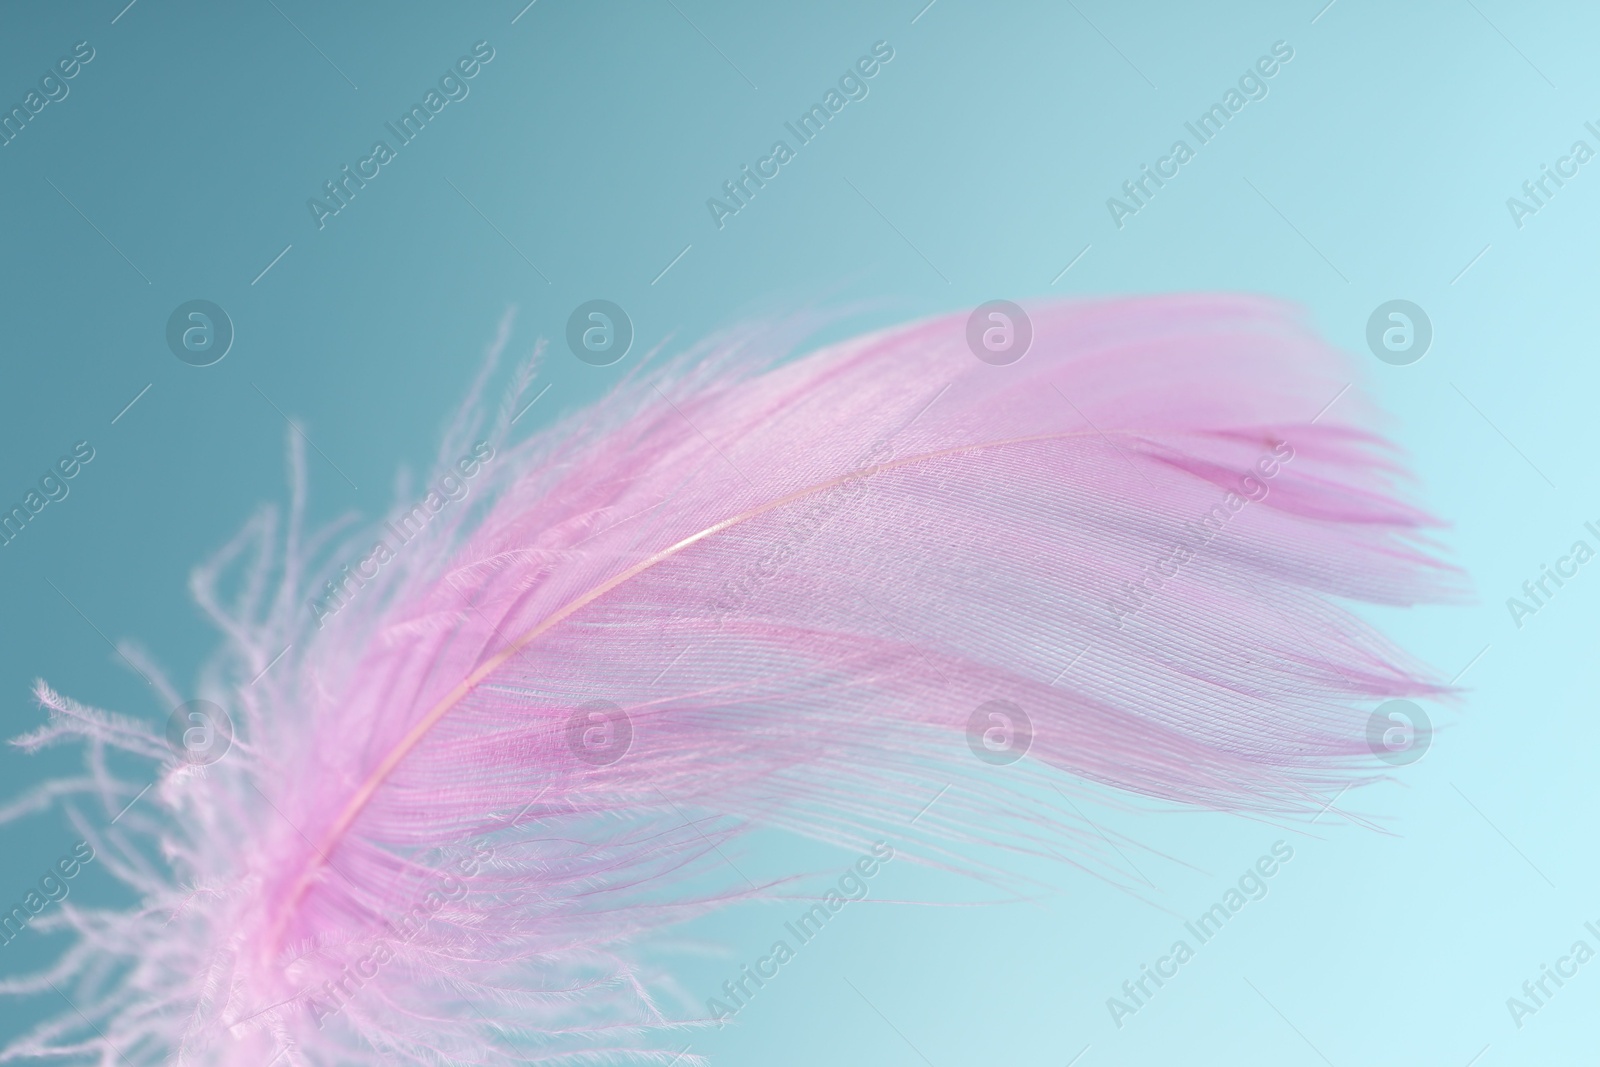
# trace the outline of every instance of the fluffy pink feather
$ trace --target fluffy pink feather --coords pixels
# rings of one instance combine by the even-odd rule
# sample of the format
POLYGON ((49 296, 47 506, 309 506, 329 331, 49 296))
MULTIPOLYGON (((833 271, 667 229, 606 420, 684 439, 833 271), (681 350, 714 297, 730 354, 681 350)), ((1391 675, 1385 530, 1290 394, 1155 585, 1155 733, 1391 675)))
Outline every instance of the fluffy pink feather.
MULTIPOLYGON (((988 366, 966 349, 962 316, 862 336, 791 361, 779 331, 751 327, 628 380, 597 408, 515 444, 506 440, 514 397, 487 423, 477 414, 487 371, 447 439, 413 538, 379 526, 336 552, 301 539, 302 473, 282 540, 269 510, 195 578, 195 592, 231 640, 201 689, 234 716, 235 750, 204 770, 170 763, 160 775, 159 814, 138 808, 110 832, 80 821, 144 903, 127 914, 61 909, 80 940, 47 974, 8 983, 14 993, 61 983, 126 1060, 225 1064, 561 1060, 665 1049, 667 1028, 693 1017, 659 1001, 671 983, 640 968, 629 947, 641 934, 754 890, 722 880, 718 848, 747 826, 769 825, 848 845, 904 827, 942 786, 958 784, 919 825, 924 860, 953 863, 963 845, 990 842, 1094 863, 1094 836, 1026 797, 1025 785, 1086 780, 1138 794, 1228 810, 1299 813, 1375 766, 1363 740, 1366 717, 1379 700, 1444 692, 1339 603, 1413 604, 1450 592, 1455 574, 1430 556, 1425 516, 1396 499, 1398 469, 1342 359, 1283 307, 1260 299, 1208 295, 1035 306, 1033 351, 1013 366, 988 366), (995 779, 964 736, 975 708, 1008 700, 1032 720, 1032 758, 1007 770, 1019 789, 1002 805, 980 799, 995 779), (158 840, 170 870, 142 861, 124 833, 158 840), (626 724, 582 717, 597 700, 626 712, 626 724)), ((149 756, 162 751, 157 733, 73 703, 39 686, 53 723, 21 742, 33 747, 76 733, 149 756)), ((56 1051, 111 1062, 97 1035, 66 1015, 44 1021, 7 1056, 56 1051)), ((117 804, 139 788, 101 774, 93 788, 117 804)))

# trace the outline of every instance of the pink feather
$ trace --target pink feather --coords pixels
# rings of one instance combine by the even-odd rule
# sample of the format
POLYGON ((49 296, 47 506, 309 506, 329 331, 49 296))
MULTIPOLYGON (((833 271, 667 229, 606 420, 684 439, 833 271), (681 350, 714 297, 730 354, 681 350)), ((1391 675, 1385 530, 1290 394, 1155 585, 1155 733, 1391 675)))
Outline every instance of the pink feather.
MULTIPOLYGON (((749 328, 626 381, 600 406, 517 443, 507 442, 514 395, 488 424, 477 413, 488 369, 444 443, 423 528, 406 543, 386 524, 335 551, 301 537, 302 469, 282 541, 267 510, 194 579, 196 595, 230 638, 202 691, 232 713, 235 748, 210 768, 168 762, 155 795, 164 812, 79 823, 144 903, 126 914, 61 908, 79 942, 48 974, 7 984, 12 993, 68 982, 78 1007, 129 1062, 299 1064, 669 1057, 670 1030, 695 1016, 660 1004, 670 978, 644 970, 631 948, 643 934, 757 890, 728 881, 720 849, 746 827, 767 825, 854 847, 906 825, 941 787, 957 783, 909 841, 923 861, 957 864, 966 845, 995 844, 1097 865, 1095 838, 1028 795, 1028 784, 1091 783, 1221 810, 1296 814, 1377 767, 1363 739, 1366 717, 1379 700, 1446 692, 1340 603, 1408 605, 1450 594, 1457 575, 1432 557, 1426 516, 1396 499, 1400 469, 1341 358, 1282 306, 1260 299, 1207 295, 1034 306, 1032 352, 1003 368, 973 358, 960 315, 867 335, 789 361, 780 330, 749 328), (996 699, 1020 707, 1032 722, 1031 759, 1008 769, 1009 800, 991 803, 996 775, 968 749, 973 711, 996 699), (626 713, 627 746, 581 709, 599 700, 626 713), (129 843, 140 833, 159 843, 170 869, 157 870, 129 843)), ((53 724, 18 742, 32 748, 74 733, 151 756, 160 735, 60 697, 40 684, 53 724)), ((67 1014, 45 1021, 6 1053, 110 1060, 95 1034, 67 1014)), ((139 789, 101 773, 93 785, 111 805, 139 789)), ((395 523, 426 491, 401 489, 395 523)))

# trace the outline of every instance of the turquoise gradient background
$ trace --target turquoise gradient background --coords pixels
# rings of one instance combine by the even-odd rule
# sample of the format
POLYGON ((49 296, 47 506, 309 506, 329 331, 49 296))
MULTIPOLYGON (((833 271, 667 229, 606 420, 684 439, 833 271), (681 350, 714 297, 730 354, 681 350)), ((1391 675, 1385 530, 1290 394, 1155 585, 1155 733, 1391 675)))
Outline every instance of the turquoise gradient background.
MULTIPOLYGON (((519 308, 515 349, 555 341, 534 426, 593 401, 646 349, 776 307, 867 301, 852 328, 1008 299, 1201 289, 1263 291, 1299 302, 1363 372, 1420 473, 1416 499, 1452 522, 1448 543, 1479 591, 1473 606, 1374 614, 1407 647, 1470 690, 1461 706, 1429 708, 1441 732, 1424 760, 1295 827, 1196 812, 1085 807, 1094 822, 1150 848, 1123 847, 1153 888, 1141 901, 1068 867, 1033 869, 1050 887, 1031 902, 937 908, 895 902, 985 900, 981 890, 896 861, 726 1029, 684 1041, 717 1064, 1195 1064, 1576 1064, 1592 1052, 1600 963, 1591 963, 1519 1031, 1504 1002, 1600 918, 1600 867, 1595 858, 1595 626, 1600 577, 1591 566, 1519 630, 1504 601, 1600 518, 1594 459, 1596 162, 1518 229, 1504 203, 1600 118, 1592 8, 1486 0, 1267 4, 878 2, 740 6, 712 0, 356 5, 99 0, 0 13, 0 103, 17 103, 51 63, 86 38, 97 56, 1 155, 0 500, 10 507, 75 440, 89 439, 97 457, 0 557, 0 724, 10 737, 39 723, 28 685, 40 675, 80 700, 159 722, 169 713, 103 639, 137 638, 181 681, 216 644, 185 593, 187 570, 282 489, 287 411, 331 462, 311 454, 313 518, 383 512, 396 469, 423 463, 506 307, 519 308), (355 201, 319 231, 304 204, 479 39, 497 56, 355 201), (1117 1030, 1104 1003, 1279 838, 1296 857, 1146 1008, 1117 1030), (719 232, 704 203, 880 39, 896 54, 855 102, 719 232), (1104 204, 1280 39, 1295 57, 1196 159, 1119 231, 1104 204), (638 331, 630 360, 601 370, 567 358, 560 341, 568 312, 595 296, 621 303, 638 331), (171 309, 194 297, 221 303, 238 329, 228 358, 202 370, 178 362, 162 339, 171 309), (1380 364, 1364 347, 1367 315, 1396 296, 1425 307, 1436 333, 1427 358, 1406 368, 1380 364)), ((751 904, 691 931, 722 950, 680 970, 684 991, 698 1003, 778 937, 793 907, 751 904)), ((17 898, 77 836, 54 814, 0 829, 0 898, 17 898)), ((762 838, 746 861, 770 872, 843 869, 851 857, 762 838)), ((77 765, 72 750, 27 758, 0 753, 6 796, 77 765)), ((34 931, 0 950, 0 975, 38 967, 55 946, 34 931)), ((40 1000, 0 1005, 0 1033, 61 1005, 40 1000)), ((73 886, 83 901, 120 899, 100 866, 73 886)))

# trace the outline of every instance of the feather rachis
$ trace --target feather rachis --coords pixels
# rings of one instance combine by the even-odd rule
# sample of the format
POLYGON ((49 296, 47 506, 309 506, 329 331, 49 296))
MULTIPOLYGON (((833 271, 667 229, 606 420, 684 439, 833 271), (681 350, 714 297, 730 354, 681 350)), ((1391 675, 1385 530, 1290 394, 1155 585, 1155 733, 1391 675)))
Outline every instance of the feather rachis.
MULTIPOLYGON (((311 567, 298 459, 277 590, 267 589, 267 519, 233 553, 256 558, 234 602, 210 595, 248 679, 291 641, 297 647, 242 700, 239 758, 190 781, 201 832, 173 853, 224 901, 189 896, 171 913, 195 941, 150 953, 136 989, 166 988, 191 1009, 179 1040, 190 1057, 323 1063, 375 1047, 415 1060, 446 1052, 505 1059, 508 1050, 458 1006, 481 994, 521 1024, 514 1042, 573 1054, 649 1044, 671 1016, 627 949, 633 936, 768 886, 690 886, 740 832, 741 815, 840 844, 863 841, 894 817, 905 824, 940 782, 975 780, 961 735, 969 710, 997 693, 1029 707, 1039 728, 1016 781, 1054 784, 1072 775, 1135 794, 1252 813, 1315 812, 1317 796, 1363 772, 1359 703, 1373 696, 1445 692, 1335 601, 1341 597, 1414 604, 1448 590, 1451 579, 1420 539, 1427 517, 1397 501, 1356 395, 1316 425, 1304 423, 1342 384, 1338 362, 1286 311, 1251 299, 1209 296, 1039 307, 1036 351, 1012 369, 973 365, 954 317, 887 330, 784 363, 756 330, 633 378, 609 405, 515 444, 503 436, 523 401, 503 401, 491 426, 465 417, 446 434, 442 470, 487 433, 500 458, 313 638, 301 602, 311 567), (1147 578, 1138 611, 1117 621, 1104 601, 1145 566, 1178 524, 1223 500, 1231 479, 1277 441, 1292 441, 1297 457, 1166 585, 1147 578), (572 707, 600 696, 634 717, 633 750, 614 764, 585 764, 562 739, 572 707), (450 900, 435 884, 480 841, 495 853, 450 900), (393 958, 345 998, 324 987, 380 948, 393 958), (406 918, 432 893, 442 901, 417 923, 406 918), (245 827, 257 856, 230 844, 245 827), (762 351, 747 370, 729 361, 762 351)), ((987 840, 1097 868, 1099 843, 1068 816, 1023 802, 999 819, 960 785, 924 821, 923 858, 955 866, 959 848, 987 840)), ((97 1018, 157 1043, 162 1026, 109 1001, 97 1018)), ((92 717, 69 717, 61 729, 134 744, 92 717)), ((158 889, 157 871, 128 870, 158 889)))

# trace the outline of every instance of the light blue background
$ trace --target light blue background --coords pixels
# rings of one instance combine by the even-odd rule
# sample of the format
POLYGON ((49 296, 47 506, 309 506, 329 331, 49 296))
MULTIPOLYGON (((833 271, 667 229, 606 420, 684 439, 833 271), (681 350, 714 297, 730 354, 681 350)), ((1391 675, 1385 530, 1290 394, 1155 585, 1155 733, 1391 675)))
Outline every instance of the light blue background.
MULTIPOLYGON (((740 5, 694 0, 607 3, 523 2, 324 6, 297 0, 184 3, 119 1, 9 7, 0 18, 0 101, 9 106, 80 39, 98 55, 1 156, 0 499, 8 508, 73 441, 89 438, 98 456, 0 557, 0 723, 9 737, 39 722, 27 687, 41 675, 81 700, 158 721, 168 713, 99 636, 138 638, 184 680, 216 641, 186 597, 186 571, 283 487, 283 407, 359 490, 312 454, 314 517, 382 511, 397 466, 423 462, 507 305, 519 306, 518 351, 543 334, 557 343, 536 421, 593 401, 629 364, 598 370, 564 357, 559 337, 572 307, 599 296, 629 309, 641 352, 669 335, 690 340, 755 309, 864 298, 877 304, 857 325, 1044 295, 1249 289, 1302 301, 1326 335, 1356 355, 1421 475, 1417 498, 1454 523, 1447 540, 1480 591, 1477 606, 1381 615, 1388 630, 1450 677, 1473 661, 1462 706, 1431 709, 1444 730, 1424 761, 1338 803, 1381 822, 1383 834, 1331 812, 1308 829, 1191 812, 1085 814, 1196 869, 1127 848, 1157 890, 1143 903, 1068 868, 1036 870, 1054 889, 1036 902, 970 909, 853 904, 725 1031, 692 1040, 718 1064, 1068 1064, 1223 1064, 1531 1064, 1579 1062, 1592 1047, 1600 963, 1592 963, 1518 1032, 1504 1002, 1600 918, 1594 847, 1594 627, 1600 575, 1586 571, 1519 631, 1503 602, 1600 517, 1594 465, 1596 162, 1518 230, 1504 203, 1600 118, 1592 51, 1600 20, 1582 5, 1473 2, 1277 4, 895 2, 740 5), (1297 853, 1254 903, 1119 1032, 1104 1003, 1279 837, 1297 853), (304 204, 480 38, 496 59, 345 211, 318 232, 304 204), (720 232, 703 204, 880 39, 896 57, 819 137, 720 232), (1104 203, 1280 39, 1296 54, 1254 101, 1121 231, 1104 203), (168 313, 196 296, 227 307, 239 336, 224 362, 199 370, 174 360, 162 340, 168 313), (1367 314, 1395 296, 1417 301, 1436 327, 1432 351, 1411 367, 1381 365, 1364 348, 1367 314)), ((793 907, 748 906, 694 931, 728 949, 681 974, 697 1000, 769 946, 793 907)), ((17 897, 74 838, 63 820, 46 818, 0 831, 1 897, 17 897)), ((872 882, 875 901, 983 897, 899 861, 872 882)), ((780 869, 842 868, 850 858, 766 840, 749 861, 780 869)), ((76 765, 71 751, 29 759, 3 754, 7 794, 76 765)), ((0 951, 0 973, 40 964, 49 945, 35 931, 0 951)), ((112 900, 103 870, 90 869, 73 892, 112 900)))

